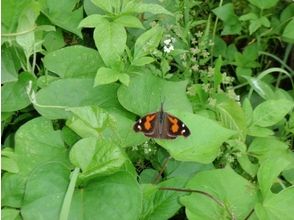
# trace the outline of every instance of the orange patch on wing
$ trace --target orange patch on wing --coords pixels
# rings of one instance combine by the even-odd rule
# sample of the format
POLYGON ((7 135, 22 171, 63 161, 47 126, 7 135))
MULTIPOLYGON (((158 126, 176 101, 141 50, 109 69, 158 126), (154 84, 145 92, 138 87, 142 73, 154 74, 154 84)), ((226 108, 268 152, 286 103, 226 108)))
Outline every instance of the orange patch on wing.
POLYGON ((169 121, 172 123, 171 130, 174 134, 175 133, 179 130, 178 121, 176 118, 170 117, 168 116, 169 121))
POLYGON ((144 128, 147 130, 150 130, 151 128, 152 127, 150 121, 151 123, 153 119, 154 121, 155 115, 155 114, 151 115, 146 116, 146 120, 144 124, 144 128))

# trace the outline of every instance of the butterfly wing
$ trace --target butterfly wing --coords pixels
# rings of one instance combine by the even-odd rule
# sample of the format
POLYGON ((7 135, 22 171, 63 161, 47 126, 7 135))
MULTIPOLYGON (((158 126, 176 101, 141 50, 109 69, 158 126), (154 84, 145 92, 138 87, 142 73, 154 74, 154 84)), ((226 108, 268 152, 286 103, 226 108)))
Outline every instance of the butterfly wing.
POLYGON ((178 118, 174 116, 167 113, 165 113, 164 120, 164 125, 165 129, 163 130, 167 131, 163 135, 164 137, 162 138, 167 138, 172 139, 178 137, 176 136, 181 136, 188 137, 191 133, 188 127, 178 118))
POLYGON ((157 138, 156 133, 157 135, 156 129, 157 131, 158 126, 156 126, 158 114, 158 112, 154 113, 148 114, 147 115, 141 118, 134 124, 133 128, 135 132, 143 132, 145 136, 156 138, 157 138))

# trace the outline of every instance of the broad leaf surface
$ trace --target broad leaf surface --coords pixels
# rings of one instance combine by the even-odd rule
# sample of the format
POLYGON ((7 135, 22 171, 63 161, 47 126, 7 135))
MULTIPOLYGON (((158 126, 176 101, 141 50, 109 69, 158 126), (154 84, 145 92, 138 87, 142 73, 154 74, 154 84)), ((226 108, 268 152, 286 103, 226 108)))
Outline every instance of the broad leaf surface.
POLYGON ((81 31, 77 28, 79 23, 82 19, 83 15, 83 8, 81 7, 77 9, 74 9, 77 2, 78 1, 66 0, 61 1, 57 0, 45 0, 43 1, 42 2, 42 11, 49 19, 52 23, 58 26, 79 36, 80 37, 82 37, 81 31))
POLYGON ((261 204, 258 203, 255 208, 256 215, 257 215, 259 219, 275 220, 279 219, 288 220, 292 220, 293 218, 292 212, 293 208, 294 200, 294 186, 287 188, 277 194, 273 194, 267 197, 263 203, 261 204))
POLYGON ((62 78, 81 78, 85 77, 94 78, 98 68, 104 65, 99 54, 96 50, 92 49, 82 46, 72 46, 68 47, 53 51, 47 54, 44 58, 44 64, 46 68, 50 71, 55 73, 62 78))
POLYGON ((117 91, 117 85, 113 84, 109 85, 103 85, 93 88, 93 80, 89 79, 62 79, 53 82, 46 87, 38 91, 36 95, 37 102, 39 105, 34 106, 40 114, 47 118, 54 119, 63 119, 68 118, 71 114, 66 109, 70 107, 78 107, 92 105, 96 105, 107 108, 111 107, 115 107, 119 106, 116 95, 117 91))
POLYGON ((27 174, 37 167, 44 163, 56 161, 66 164, 68 164, 68 151, 65 147, 62 139, 60 130, 54 130, 53 126, 51 121, 42 117, 38 117, 28 122, 18 129, 15 136, 15 152, 19 157, 18 163, 21 173, 27 174))
POLYGON ((49 163, 39 167, 33 171, 28 180, 26 185, 26 189, 24 199, 24 203, 21 209, 21 213, 24 219, 25 220, 54 219, 58 219, 64 197, 69 181, 70 170, 62 164, 54 162, 56 163, 49 163))
POLYGON ((91 183, 80 189, 76 189, 73 199, 69 219, 74 220, 103 220, 107 219, 116 220, 138 220, 142 207, 142 195, 138 184, 135 178, 127 172, 119 172, 110 176, 98 178, 94 179, 91 183))
POLYGON ((192 193, 191 195, 182 197, 180 201, 184 204, 188 218, 193 220, 198 219, 206 220, 215 219, 222 219, 231 218, 227 210, 231 212, 236 219, 244 219, 254 207, 255 203, 257 200, 257 191, 254 185, 236 173, 230 168, 223 169, 220 169, 200 172, 193 177, 191 179, 186 186, 187 189, 200 190, 210 194, 215 198, 224 204, 226 208, 223 207, 207 196, 197 193, 192 193))
POLYGON ((96 46, 105 64, 109 66, 116 64, 120 61, 120 57, 123 53, 126 47, 126 43, 127 37, 126 31, 122 25, 114 22, 109 22, 109 21, 105 19, 100 21, 100 23, 96 25, 96 27, 94 31, 94 38, 96 46))
POLYGON ((119 87, 118 94, 118 98, 121 104, 128 110, 141 116, 147 113, 159 111, 161 101, 164 102, 164 110, 167 111, 170 109, 174 109, 181 110, 187 112, 191 112, 192 110, 188 100, 185 93, 186 89, 187 81, 174 82, 170 82, 159 78, 148 72, 132 78, 128 87, 123 85, 119 87))
POLYGON ((184 161, 191 161, 203 163, 209 163, 213 161, 218 155, 220 151, 220 147, 224 141, 225 141, 230 137, 235 134, 235 131, 230 130, 223 127, 214 121, 199 115, 192 114, 190 113, 176 112, 172 114, 180 118, 187 126, 190 130, 191 134, 188 138, 179 137, 174 140, 156 140, 156 142, 166 149, 171 155, 171 156, 177 160, 184 161))
POLYGON ((67 121, 67 125, 79 135, 84 138, 89 137, 104 138, 121 146, 124 147, 130 146, 142 143, 145 139, 144 137, 136 135, 132 128, 134 123, 133 117, 129 117, 125 112, 121 111, 107 111, 98 107, 84 106, 86 107, 74 108, 70 108, 74 115, 71 119, 67 121))
POLYGON ((100 139, 93 137, 82 139, 75 144, 72 148, 70 154, 70 159, 72 163, 77 167, 81 168, 82 172, 79 177, 83 179, 87 179, 92 178, 98 176, 109 175, 118 171, 126 160, 126 158, 119 146, 116 145, 112 142, 106 140, 100 139))
POLYGON ((19 110, 24 108, 28 106, 30 103, 29 97, 28 97, 26 88, 28 87, 30 81, 34 82, 35 80, 31 73, 25 72, 21 74, 20 73, 18 81, 14 82, 10 82, 5 84, 1 87, 1 91, 2 95, 1 104, 2 104, 1 109, 2 112, 10 112, 19 110))

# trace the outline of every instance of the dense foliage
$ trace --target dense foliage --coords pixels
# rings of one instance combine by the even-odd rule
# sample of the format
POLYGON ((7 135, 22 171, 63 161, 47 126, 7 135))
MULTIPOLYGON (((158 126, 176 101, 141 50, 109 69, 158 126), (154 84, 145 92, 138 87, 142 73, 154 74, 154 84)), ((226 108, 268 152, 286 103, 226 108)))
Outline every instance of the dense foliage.
POLYGON ((289 0, 194 1, 186 0, 141 0, 2 0, 1 80, 2 104, 2 220, 38 220, 43 219, 80 220, 107 219, 112 220, 163 219, 234 219, 287 220, 294 219, 294 146, 294 92, 293 88, 294 64, 294 2, 289 0), (174 140, 148 139, 142 133, 134 133, 133 126, 138 117, 158 110, 164 100, 164 110, 180 118, 190 128, 191 134, 188 138, 180 137, 174 140))

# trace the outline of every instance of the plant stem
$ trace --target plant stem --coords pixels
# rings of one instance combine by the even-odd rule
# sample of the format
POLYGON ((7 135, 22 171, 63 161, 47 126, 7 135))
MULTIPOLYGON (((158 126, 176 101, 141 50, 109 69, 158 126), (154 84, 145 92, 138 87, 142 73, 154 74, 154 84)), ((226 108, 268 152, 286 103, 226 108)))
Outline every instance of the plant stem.
POLYGON ((70 181, 66 194, 64 198, 63 204, 61 210, 59 219, 62 220, 67 220, 69 215, 70 207, 74 191, 76 184, 76 183, 80 169, 81 168, 75 168, 71 176, 70 181))

